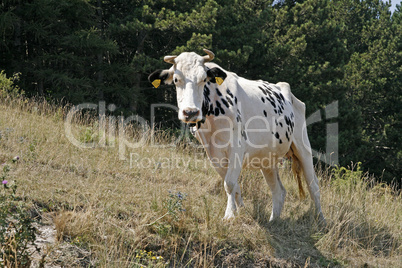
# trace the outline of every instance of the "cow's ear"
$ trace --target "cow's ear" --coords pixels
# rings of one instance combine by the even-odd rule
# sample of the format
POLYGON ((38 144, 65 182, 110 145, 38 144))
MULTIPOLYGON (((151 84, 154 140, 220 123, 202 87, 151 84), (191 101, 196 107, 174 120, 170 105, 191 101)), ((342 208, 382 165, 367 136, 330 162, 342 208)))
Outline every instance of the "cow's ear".
POLYGON ((156 70, 156 71, 149 75, 148 79, 156 89, 157 88, 161 85, 159 84, 171 84, 173 79, 173 73, 168 70, 156 70))
POLYGON ((214 83, 218 83, 220 85, 222 84, 225 79, 226 79, 227 75, 223 70, 217 67, 215 67, 208 70, 207 71, 207 75, 210 79, 210 81, 214 83))

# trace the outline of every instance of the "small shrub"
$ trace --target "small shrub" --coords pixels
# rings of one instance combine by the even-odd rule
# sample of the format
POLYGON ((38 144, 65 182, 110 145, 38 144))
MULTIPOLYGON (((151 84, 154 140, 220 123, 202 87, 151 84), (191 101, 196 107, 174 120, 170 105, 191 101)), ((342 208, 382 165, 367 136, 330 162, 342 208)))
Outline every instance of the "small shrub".
POLYGON ((361 167, 362 162, 358 162, 356 165, 352 165, 352 167, 348 169, 348 168, 337 166, 332 169, 333 173, 333 178, 331 183, 336 189, 341 191, 344 190, 352 190, 358 185, 362 183, 364 179, 364 175, 362 170, 361 167))
POLYGON ((17 73, 12 76, 13 77, 7 78, 5 73, 3 72, 5 71, 1 71, 0 74, 0 98, 5 98, 9 97, 14 98, 23 97, 24 93, 15 83, 19 78, 19 74, 17 73))
POLYGON ((183 202, 186 198, 187 194, 179 192, 173 193, 169 191, 169 194, 167 199, 163 201, 163 211, 167 211, 163 215, 147 226, 154 226, 158 234, 162 236, 167 236, 176 230, 176 226, 180 219, 181 214, 186 211, 183 206, 183 202))
MULTIPOLYGON (((0 178, 2 185, 0 192, 0 255, 0 267, 30 267, 31 261, 31 256, 32 252, 29 251, 29 245, 33 245, 38 250, 35 244, 36 234, 36 230, 32 223, 34 222, 27 210, 27 208, 23 201, 16 197, 17 184, 9 182, 9 176, 10 166, 6 164, 3 164, 2 174, 0 178)), ((13 164, 18 161, 20 157, 15 157, 12 161, 13 164)))
POLYGON ((166 210, 167 208, 167 214, 171 216, 175 222, 176 221, 177 221, 179 217, 179 214, 185 211, 183 207, 183 202, 186 198, 187 194, 179 192, 175 193, 169 192, 168 199, 163 202, 164 205, 163 205, 166 210))

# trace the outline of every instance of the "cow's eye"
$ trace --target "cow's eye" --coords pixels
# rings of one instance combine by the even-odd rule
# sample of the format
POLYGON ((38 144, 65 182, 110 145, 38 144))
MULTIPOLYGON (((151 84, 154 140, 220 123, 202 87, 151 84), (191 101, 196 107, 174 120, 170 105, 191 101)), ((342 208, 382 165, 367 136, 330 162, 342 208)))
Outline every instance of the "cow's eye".
POLYGON ((177 83, 178 81, 177 77, 176 79, 175 77, 174 82, 177 83))
POLYGON ((206 82, 207 78, 206 79, 205 77, 204 82, 206 82))

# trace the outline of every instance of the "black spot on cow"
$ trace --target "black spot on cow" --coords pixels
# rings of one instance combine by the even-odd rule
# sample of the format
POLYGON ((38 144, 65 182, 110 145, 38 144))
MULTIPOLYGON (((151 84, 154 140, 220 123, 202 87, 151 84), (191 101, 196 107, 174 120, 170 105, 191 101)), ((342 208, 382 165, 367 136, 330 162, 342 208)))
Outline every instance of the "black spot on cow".
POLYGON ((218 96, 222 96, 222 94, 218 88, 216 88, 216 92, 218 96))
POLYGON ((273 107, 273 108, 277 108, 276 107, 275 101, 271 98, 266 97, 266 99, 270 102, 273 107))
POLYGON ((285 118, 285 122, 289 127, 291 125, 291 121, 288 116, 283 117, 285 118))
POLYGON ((211 101, 209 97, 210 93, 210 92, 209 88, 205 86, 204 89, 203 93, 204 97, 204 101, 205 99, 208 103, 209 102, 211 101))
POLYGON ((247 135, 245 131, 243 129, 241 132, 242 137, 246 140, 247 140, 247 135))
POLYGON ((262 102, 265 103, 265 101, 264 97, 261 97, 262 102))
POLYGON ((215 109, 215 113, 214 111, 215 116, 219 116, 220 110, 217 106, 215 109))
POLYGON ((237 103, 237 97, 236 96, 234 97, 235 103, 236 105, 237 103))
POLYGON ((234 105, 231 99, 227 96, 226 95, 226 99, 229 104, 233 106, 234 105))
POLYGON ((237 109, 237 113, 240 115, 241 115, 241 111, 240 113, 239 109, 237 109))
POLYGON ((204 86, 204 94, 208 95, 208 97, 210 93, 210 89, 206 86, 204 86))
POLYGON ((267 117, 267 112, 264 110, 263 109, 264 116, 267 117))
POLYGON ((219 101, 216 101, 216 103, 217 109, 218 107, 221 114, 225 114, 225 112, 221 105, 219 101))
POLYGON ((272 88, 268 85, 264 85, 265 88, 267 93, 270 94, 272 93, 272 88))
POLYGON ((274 109, 275 114, 278 114, 277 110, 274 109))
POLYGON ((273 93, 276 98, 276 99, 280 100, 279 94, 277 92, 273 91, 273 93))
POLYGON ((283 126, 282 122, 279 122, 279 124, 282 128, 283 126))
POLYGON ((203 117, 207 116, 208 114, 209 109, 208 104, 208 102, 204 100, 202 104, 202 113, 203 117))
POLYGON ((229 103, 223 98, 221 98, 221 102, 228 108, 229 108, 229 103))
POLYGON ((229 90, 231 89, 227 89, 226 91, 228 95, 232 98, 234 97, 231 91, 229 90))
POLYGON ((275 121, 276 126, 278 126, 278 123, 276 118, 275 121))
POLYGON ((280 138, 279 140, 279 144, 282 144, 282 140, 280 138))
POLYGON ((210 114, 214 115, 214 109, 213 104, 210 104, 208 112, 208 115, 212 115, 210 114))
POLYGON ((290 140, 287 130, 285 134, 287 139, 289 142, 290 140))
POLYGON ((263 87, 259 86, 258 88, 262 91, 264 95, 265 95, 269 94, 267 92, 263 87))
POLYGON ((280 137, 278 132, 276 132, 275 135, 275 136, 278 140, 280 137))
POLYGON ((283 94, 281 93, 278 94, 277 92, 273 91, 273 93, 275 96, 278 102, 282 107, 285 101, 283 94))

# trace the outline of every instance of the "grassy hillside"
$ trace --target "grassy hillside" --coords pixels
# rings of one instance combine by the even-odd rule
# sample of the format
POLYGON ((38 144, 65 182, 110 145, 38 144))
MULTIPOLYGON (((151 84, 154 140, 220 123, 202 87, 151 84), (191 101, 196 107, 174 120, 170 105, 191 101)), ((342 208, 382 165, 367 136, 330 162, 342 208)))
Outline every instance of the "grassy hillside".
MULTIPOLYGON (((321 267, 348 266, 399 267, 402 262, 402 207, 401 194, 386 186, 376 185, 354 165, 354 171, 340 168, 330 175, 329 171, 318 171, 321 188, 323 211, 327 219, 326 229, 317 224, 308 199, 300 201, 296 183, 289 173, 289 163, 284 163, 281 169, 281 178, 288 193, 281 219, 268 224, 272 204, 269 188, 259 173, 243 171, 240 179, 245 205, 236 219, 230 222, 222 221, 226 204, 226 197, 221 179, 211 167, 202 150, 179 146, 162 148, 148 145, 126 151, 127 161, 119 160, 119 145, 117 137, 113 146, 84 149, 76 147, 66 138, 64 120, 69 108, 58 108, 47 104, 28 101, 8 101, 2 100, 0 104, 0 162, 9 165, 8 183, 19 185, 16 194, 30 209, 31 213, 40 224, 55 225, 57 242, 48 246, 40 253, 46 265, 72 266, 125 267, 155 266, 160 267, 222 267, 321 267), (20 158, 15 164, 11 161, 16 155, 20 158), (134 153, 130 167, 129 153, 134 153)), ((98 122, 76 117, 73 133, 77 140, 98 142, 98 122)), ((168 138, 157 133, 157 140, 167 143, 168 138)))

